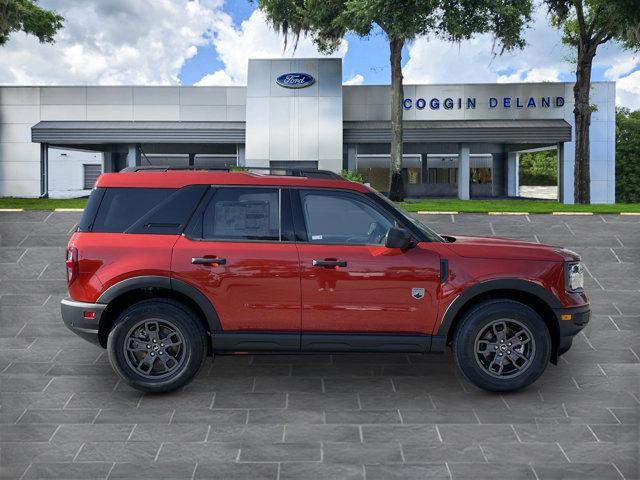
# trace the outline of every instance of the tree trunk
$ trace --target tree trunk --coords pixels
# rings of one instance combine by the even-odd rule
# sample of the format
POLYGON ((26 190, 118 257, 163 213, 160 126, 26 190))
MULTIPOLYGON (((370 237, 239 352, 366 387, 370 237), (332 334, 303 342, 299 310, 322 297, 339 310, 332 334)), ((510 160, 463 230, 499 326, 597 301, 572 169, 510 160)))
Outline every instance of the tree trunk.
POLYGON ((403 140, 403 129, 402 125, 404 92, 403 91, 403 78, 401 66, 401 61, 402 49, 404 45, 404 39, 391 38, 390 43, 391 81, 392 94, 391 117, 391 143, 389 193, 389 198, 394 201, 403 201, 405 196, 404 184, 402 178, 403 140))
POLYGON ((579 45, 578 50, 578 55, 576 73, 576 81, 574 88, 575 148, 574 177, 574 200, 576 204, 590 204, 590 151, 589 130, 591 115, 591 108, 589 99, 591 70, 595 49, 589 46, 579 45))

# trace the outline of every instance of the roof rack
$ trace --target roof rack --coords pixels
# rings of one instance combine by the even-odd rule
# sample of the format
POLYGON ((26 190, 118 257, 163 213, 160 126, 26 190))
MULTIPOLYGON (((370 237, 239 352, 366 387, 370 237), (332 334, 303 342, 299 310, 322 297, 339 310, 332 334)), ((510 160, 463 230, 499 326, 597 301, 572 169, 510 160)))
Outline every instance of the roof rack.
POLYGON ((171 171, 175 170, 182 171, 207 171, 236 172, 246 172, 250 173, 257 172, 267 175, 284 176, 290 176, 312 178, 338 179, 343 180, 344 178, 334 172, 327 170, 296 168, 281 168, 259 167, 218 167, 208 168, 159 166, 143 166, 127 167, 120 171, 123 172, 154 171, 171 171))

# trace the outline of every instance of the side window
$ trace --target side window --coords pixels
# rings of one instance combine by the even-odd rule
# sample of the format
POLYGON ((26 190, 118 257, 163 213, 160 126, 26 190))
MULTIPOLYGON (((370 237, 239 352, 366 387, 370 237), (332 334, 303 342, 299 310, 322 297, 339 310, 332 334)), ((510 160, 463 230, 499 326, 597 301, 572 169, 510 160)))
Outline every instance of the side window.
POLYGON ((104 194, 92 227, 92 232, 109 232, 118 233, 123 232, 151 210, 170 196, 176 189, 148 188, 107 188, 104 194))
POLYGON ((207 239, 232 240, 252 240, 277 241, 281 240, 280 193, 279 189, 263 188, 245 188, 223 187, 216 190, 203 215, 203 238, 207 239))
POLYGON ((385 235, 389 228, 395 225, 394 219, 354 194, 338 192, 325 192, 316 191, 301 193, 302 207, 306 225, 308 241, 314 243, 363 244, 382 244, 385 235))

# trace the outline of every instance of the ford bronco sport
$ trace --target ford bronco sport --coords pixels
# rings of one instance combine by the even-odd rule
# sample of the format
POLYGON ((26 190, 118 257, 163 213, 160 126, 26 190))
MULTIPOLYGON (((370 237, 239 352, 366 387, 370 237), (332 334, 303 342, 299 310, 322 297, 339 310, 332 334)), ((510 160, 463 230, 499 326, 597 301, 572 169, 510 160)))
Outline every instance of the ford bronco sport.
POLYGON ((146 392, 164 392, 183 386, 196 375, 208 355, 238 352, 442 352, 449 346, 461 375, 478 386, 491 391, 516 390, 532 383, 571 346, 572 339, 590 319, 589 303, 583 291, 583 267, 577 254, 561 248, 506 239, 438 235, 372 189, 321 171, 295 176, 264 175, 247 172, 186 171, 133 171, 100 175, 79 224, 68 245, 66 263, 69 297, 62 301, 63 322, 76 334, 107 349, 112 368, 130 385, 146 392))

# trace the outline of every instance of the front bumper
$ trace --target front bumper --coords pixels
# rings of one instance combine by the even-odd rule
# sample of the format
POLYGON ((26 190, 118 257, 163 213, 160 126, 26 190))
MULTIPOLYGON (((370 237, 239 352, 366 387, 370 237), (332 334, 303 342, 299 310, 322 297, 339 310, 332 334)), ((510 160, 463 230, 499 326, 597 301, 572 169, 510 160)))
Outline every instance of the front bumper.
POLYGON ((78 336, 95 344, 100 345, 99 338, 99 323, 102 314, 107 305, 81 302, 75 301, 69 298, 66 298, 61 301, 61 313, 65 326, 78 336), (84 317, 85 312, 94 312, 96 318, 88 319, 84 317))
POLYGON ((565 353, 571 346, 573 338, 589 323, 591 314, 590 307, 588 304, 583 306, 571 308, 555 309, 556 316, 558 321, 559 329, 558 355, 565 353))

